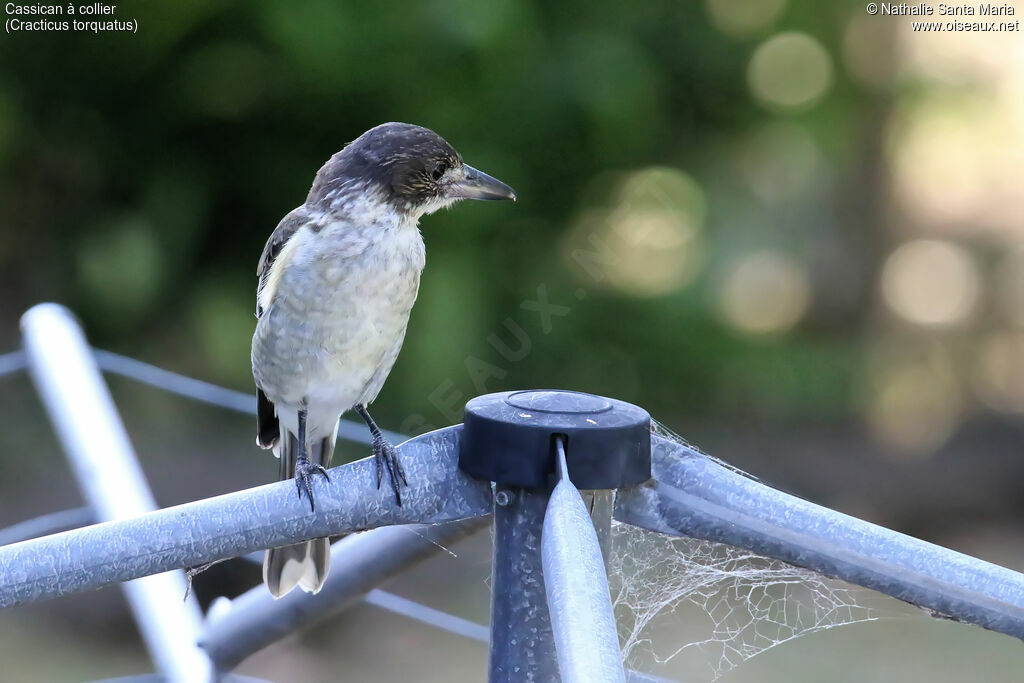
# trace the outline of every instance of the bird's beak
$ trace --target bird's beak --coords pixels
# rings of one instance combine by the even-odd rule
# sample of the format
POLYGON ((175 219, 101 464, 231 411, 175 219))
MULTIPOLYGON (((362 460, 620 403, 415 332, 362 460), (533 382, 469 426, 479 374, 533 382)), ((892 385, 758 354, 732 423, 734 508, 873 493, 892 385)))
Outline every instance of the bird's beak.
POLYGON ((450 197, 461 199, 492 200, 515 200, 516 196, 514 191, 511 187, 491 176, 468 165, 463 164, 464 177, 452 184, 448 193, 450 197))

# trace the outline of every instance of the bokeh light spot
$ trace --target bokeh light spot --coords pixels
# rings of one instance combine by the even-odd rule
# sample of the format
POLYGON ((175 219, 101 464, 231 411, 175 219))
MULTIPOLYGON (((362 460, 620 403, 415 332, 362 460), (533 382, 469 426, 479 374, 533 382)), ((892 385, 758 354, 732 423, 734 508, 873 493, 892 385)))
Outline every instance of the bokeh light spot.
POLYGON ((794 110, 806 108, 817 102, 831 86, 833 78, 832 60, 825 48, 814 38, 798 32, 779 33, 761 44, 753 54, 748 69, 748 83, 754 95, 759 102, 772 109, 794 110))
POLYGON ((769 27, 783 11, 786 5, 786 0, 706 0, 705 7, 712 24, 726 35, 738 38, 750 36, 769 27))
POLYGON ((933 354, 928 360, 894 365, 886 368, 877 374, 872 398, 867 411, 867 421, 873 433, 879 441, 893 449, 892 454, 902 458, 918 458, 928 456, 947 440, 959 423, 963 405, 960 389, 946 357, 933 354))
POLYGON ((612 253, 600 265, 600 272, 590 273, 602 283, 635 296, 646 297, 660 296, 677 290, 691 283, 702 270, 705 254, 703 228, 705 213, 704 192, 691 177, 677 169, 656 167, 628 174, 620 180, 611 196, 611 206, 604 210, 590 210, 582 216, 568 242, 568 257, 574 261, 579 249, 589 249, 595 239, 612 253))
POLYGON ((732 327, 749 334, 779 333, 790 329, 803 317, 810 303, 811 293, 808 275, 803 265, 785 253, 769 250, 744 255, 728 270, 721 284, 718 299, 721 315, 732 327))
POLYGON ((881 285, 883 298, 892 311, 901 317, 915 324, 940 326, 961 323, 971 314, 978 298, 980 287, 979 275, 972 257, 964 248, 948 242, 936 240, 916 240, 901 245, 887 258, 882 270, 881 285))
POLYGON ((977 233, 985 230, 1000 238, 1010 235, 1024 236, 1024 185, 1018 180, 1024 157, 1024 88, 992 95, 948 93, 932 94, 917 98, 899 110, 892 126, 887 150, 892 162, 895 195, 900 207, 912 223, 919 227, 977 233))
POLYGON ((251 377, 249 346, 255 324, 251 310, 251 295, 231 280, 229 273, 214 273, 197 286, 188 311, 192 328, 196 339, 196 349, 208 366, 208 371, 220 380, 243 386, 251 377))
POLYGON ((125 216, 104 221, 102 226, 85 237, 77 253, 77 262, 79 281, 90 301, 100 302, 110 312, 109 319, 126 323, 145 312, 158 293, 163 281, 164 264, 153 226, 138 216, 125 216))

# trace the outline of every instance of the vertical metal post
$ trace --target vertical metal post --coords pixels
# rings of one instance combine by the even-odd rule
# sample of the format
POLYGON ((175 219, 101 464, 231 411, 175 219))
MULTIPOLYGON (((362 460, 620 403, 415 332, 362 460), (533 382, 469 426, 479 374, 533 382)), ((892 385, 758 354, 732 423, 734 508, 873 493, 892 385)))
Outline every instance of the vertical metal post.
POLYGON ((490 655, 490 682, 540 681, 544 682, 560 680, 557 660, 547 605, 541 554, 541 537, 544 517, 550 494, 546 491, 498 486, 495 493, 490 655))
MULTIPOLYGON (((475 478, 495 483, 490 681, 624 680, 601 549, 593 522, 575 486, 603 491, 638 485, 650 478, 650 416, 643 410, 627 403, 580 392, 553 390, 531 390, 484 395, 467 402, 460 445, 459 469, 475 478), (551 493, 557 461, 563 482, 551 493), (554 536, 554 547, 542 549, 542 536, 554 536), (560 610, 558 628, 552 629, 553 608, 560 610), (583 544, 570 536, 585 533, 590 534, 583 544), (581 661, 596 655, 597 667, 581 661), (545 576, 556 585, 545 588, 545 576), (566 657, 561 673, 557 664, 566 657)), ((610 529, 610 500, 602 493, 593 514, 603 530, 610 529)))
POLYGON ((612 533, 611 526, 614 510, 615 490, 592 490, 581 494, 590 511, 590 516, 597 535, 606 572, 611 554, 612 548, 612 533))
MULTIPOLYGON (((57 304, 41 304, 24 313, 21 326, 32 378, 66 453, 85 497, 101 521, 121 519, 153 511, 156 505, 134 453, 125 429, 83 334, 70 312, 57 304)), ((151 655, 166 680, 176 683, 196 683, 211 680, 212 671, 208 658, 197 646, 201 625, 201 613, 195 598, 184 599, 187 585, 183 572, 173 571, 124 583, 125 593, 151 655)))
POLYGON ((566 683, 588 683, 592 681, 611 683, 625 683, 626 679, 618 643, 617 632, 606 573, 597 534, 582 498, 569 478, 563 438, 556 438, 559 481, 551 495, 543 525, 542 556, 548 608, 562 680, 566 683))

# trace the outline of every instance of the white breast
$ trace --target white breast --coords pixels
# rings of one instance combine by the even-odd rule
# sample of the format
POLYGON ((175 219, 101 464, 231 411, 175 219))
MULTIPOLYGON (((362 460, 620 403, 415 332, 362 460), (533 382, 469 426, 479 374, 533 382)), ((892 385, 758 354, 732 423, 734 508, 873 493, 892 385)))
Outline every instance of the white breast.
POLYGON ((281 254, 288 259, 278 276, 270 305, 258 324, 253 347, 254 372, 258 383, 273 402, 296 406, 304 398, 310 409, 310 423, 328 425, 341 413, 356 404, 371 402, 380 390, 400 350, 425 260, 425 249, 416 223, 389 221, 368 208, 350 215, 361 218, 360 223, 347 219, 326 224, 318 232, 303 227, 281 254), (314 421, 314 412, 323 415, 314 421))

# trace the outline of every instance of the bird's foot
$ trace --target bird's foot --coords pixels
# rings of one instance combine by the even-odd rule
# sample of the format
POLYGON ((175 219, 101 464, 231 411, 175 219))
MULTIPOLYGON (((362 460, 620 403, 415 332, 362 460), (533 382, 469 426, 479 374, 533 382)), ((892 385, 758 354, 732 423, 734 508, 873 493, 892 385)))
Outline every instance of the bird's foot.
POLYGON ((372 447, 376 462, 377 488, 380 488, 385 468, 387 470, 398 507, 402 505, 400 488, 408 485, 405 473, 398 456, 397 449, 383 437, 373 439, 372 447))
POLYGON ((320 474, 329 482, 330 478, 326 470, 322 465, 316 464, 311 464, 308 460, 304 459, 296 462, 295 473, 294 477, 296 484, 299 499, 301 500, 304 491, 309 500, 312 512, 315 512, 315 505, 311 482, 315 474, 320 474))

